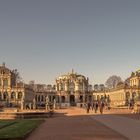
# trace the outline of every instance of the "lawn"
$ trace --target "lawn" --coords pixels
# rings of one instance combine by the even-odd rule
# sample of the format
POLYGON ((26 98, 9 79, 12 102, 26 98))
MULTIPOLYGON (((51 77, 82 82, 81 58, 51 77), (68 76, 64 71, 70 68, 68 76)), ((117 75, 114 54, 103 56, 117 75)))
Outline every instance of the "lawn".
POLYGON ((35 128, 40 125, 43 121, 44 120, 16 120, 14 121, 0 121, 0 139, 9 138, 18 139, 22 139, 28 134, 35 128))
POLYGON ((13 124, 17 122, 14 121, 0 121, 0 129, 1 129, 8 126, 13 124))

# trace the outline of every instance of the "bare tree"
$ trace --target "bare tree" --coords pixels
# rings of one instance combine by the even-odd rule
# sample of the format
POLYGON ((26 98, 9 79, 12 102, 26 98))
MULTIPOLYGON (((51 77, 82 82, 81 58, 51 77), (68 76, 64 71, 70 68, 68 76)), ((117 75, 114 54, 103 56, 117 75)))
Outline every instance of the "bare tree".
POLYGON ((11 72, 13 73, 13 78, 16 83, 18 83, 22 81, 22 79, 19 72, 18 73, 17 69, 15 69, 11 72))
POLYGON ((112 76, 110 76, 107 80, 105 84, 106 84, 107 88, 112 89, 112 88, 116 88, 117 84, 121 82, 122 82, 122 81, 121 77, 114 75, 112 76))
POLYGON ((125 85, 130 86, 130 78, 128 78, 124 81, 125 85))

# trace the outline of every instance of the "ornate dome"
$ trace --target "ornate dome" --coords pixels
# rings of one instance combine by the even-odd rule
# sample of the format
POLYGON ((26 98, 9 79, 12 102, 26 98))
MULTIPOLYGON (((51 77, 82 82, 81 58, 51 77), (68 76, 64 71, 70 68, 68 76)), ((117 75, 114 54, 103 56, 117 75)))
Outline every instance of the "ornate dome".
POLYGON ((132 72, 131 75, 131 77, 137 76, 140 77, 140 69, 135 72, 132 72))
POLYGON ((5 63, 4 62, 2 66, 0 66, 0 74, 10 74, 12 72, 7 68, 5 67, 5 63))
POLYGON ((71 80, 69 79, 73 80, 71 79, 76 80, 87 80, 85 77, 85 76, 75 73, 74 73, 73 69, 72 72, 69 73, 64 75, 59 76, 57 80, 71 80))

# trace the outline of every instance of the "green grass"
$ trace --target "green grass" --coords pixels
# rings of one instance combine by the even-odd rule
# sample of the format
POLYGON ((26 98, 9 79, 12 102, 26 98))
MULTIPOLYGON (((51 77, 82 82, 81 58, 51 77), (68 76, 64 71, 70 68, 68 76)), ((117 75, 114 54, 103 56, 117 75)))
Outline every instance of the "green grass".
MULTIPOLYGON (((8 126, 1 129, 0 130, 0 139, 5 138, 23 138, 28 134, 35 128, 43 122, 43 120, 15 120, 14 122, 15 122, 14 124, 8 126)), ((6 126, 7 123, 12 123, 10 122, 14 123, 12 122, 14 121, 6 121, 8 122, 4 121, 1 121, 0 124, 0 126, 4 125, 4 122, 6 126)))
POLYGON ((13 124, 15 121, 0 121, 0 129, 13 124))

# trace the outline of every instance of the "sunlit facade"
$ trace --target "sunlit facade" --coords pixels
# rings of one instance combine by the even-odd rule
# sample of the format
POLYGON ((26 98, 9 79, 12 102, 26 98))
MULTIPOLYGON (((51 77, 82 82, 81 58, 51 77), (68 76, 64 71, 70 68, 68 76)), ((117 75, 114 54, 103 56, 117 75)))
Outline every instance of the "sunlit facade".
POLYGON ((89 79, 82 75, 76 73, 72 70, 73 71, 69 73, 64 75, 59 76, 56 80, 56 93, 58 97, 58 101, 63 104, 69 106, 77 105, 81 103, 88 102, 86 101, 92 100, 92 96, 90 95, 89 86, 89 79))
POLYGON ((112 106, 117 106, 128 105, 131 100, 132 102, 132 100, 138 103, 140 103, 140 70, 139 70, 135 72, 132 72, 131 76, 127 79, 129 79, 129 82, 127 83, 123 83, 119 84, 116 88, 108 90, 100 91, 94 91, 93 93, 93 97, 95 100, 103 98, 104 96, 108 96, 110 97, 112 106))
POLYGON ((15 71, 12 71, 6 67, 4 63, 2 64, 4 65, 0 66, 0 106, 9 107, 13 107, 21 109, 23 109, 25 108, 27 104, 31 106, 32 108, 33 106, 33 102, 34 94, 32 89, 31 89, 26 85, 20 82, 18 83, 16 80, 16 76, 14 72, 15 71))

